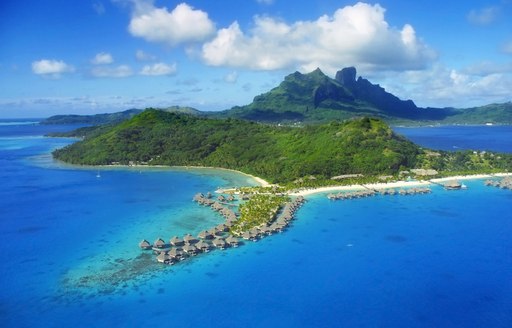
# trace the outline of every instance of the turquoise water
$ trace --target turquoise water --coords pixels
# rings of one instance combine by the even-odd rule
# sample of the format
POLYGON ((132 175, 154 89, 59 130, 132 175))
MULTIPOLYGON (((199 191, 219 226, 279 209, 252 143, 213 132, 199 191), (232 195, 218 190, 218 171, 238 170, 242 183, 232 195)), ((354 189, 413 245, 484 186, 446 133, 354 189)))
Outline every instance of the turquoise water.
POLYGON ((157 169, 79 169, 55 164, 47 153, 73 140, 40 137, 41 132, 53 127, 0 125, 0 208, 1 268, 0 321, 4 327, 61 327, 69 324, 93 327, 156 325, 230 327, 512 327, 512 220, 512 192, 483 186, 482 181, 467 181, 468 190, 450 192, 434 187, 432 194, 405 197, 391 196, 332 202, 323 195, 312 196, 300 210, 291 228, 285 232, 239 248, 209 253, 171 267, 157 265, 152 257, 146 258, 136 245, 140 239, 168 238, 188 232, 195 233, 222 221, 210 211, 191 202, 193 194, 231 185, 255 183, 246 177, 223 171, 192 171, 157 169))

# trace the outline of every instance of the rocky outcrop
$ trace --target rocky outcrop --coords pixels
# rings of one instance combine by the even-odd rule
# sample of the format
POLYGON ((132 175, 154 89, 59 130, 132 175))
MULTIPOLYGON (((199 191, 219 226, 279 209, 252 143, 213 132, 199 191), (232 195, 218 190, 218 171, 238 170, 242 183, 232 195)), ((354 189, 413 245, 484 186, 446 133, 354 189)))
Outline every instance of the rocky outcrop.
POLYGON ((356 99, 367 102, 385 112, 392 115, 402 117, 413 118, 420 114, 418 108, 411 99, 404 101, 390 93, 386 92, 384 88, 377 84, 373 84, 369 81, 361 77, 356 79, 357 70, 353 67, 348 67, 337 72, 335 79, 352 93, 356 99))

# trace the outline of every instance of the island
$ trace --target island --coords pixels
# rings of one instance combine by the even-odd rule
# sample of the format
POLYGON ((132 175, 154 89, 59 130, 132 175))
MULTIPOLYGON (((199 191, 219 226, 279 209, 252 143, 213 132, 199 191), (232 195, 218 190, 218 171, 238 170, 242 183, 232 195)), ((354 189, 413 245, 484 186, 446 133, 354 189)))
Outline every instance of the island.
MULTIPOLYGON (((197 204, 209 207, 224 218, 224 222, 196 235, 174 236, 170 239, 158 238, 152 243, 145 239, 139 245, 142 249, 155 252, 158 262, 173 264, 200 253, 237 246, 244 241, 253 241, 284 230, 291 224, 296 210, 306 201, 305 196, 320 192, 328 193, 330 199, 339 200, 384 195, 412 195, 429 193, 431 184, 439 184, 448 189, 460 189, 464 186, 458 181, 467 178, 489 178, 488 185, 503 185, 500 179, 512 172, 512 155, 481 151, 444 152, 423 148, 395 133, 383 120, 367 117, 303 126, 260 123, 233 118, 221 119, 210 118, 187 113, 164 111, 150 108, 115 125, 104 125, 94 128, 77 130, 82 140, 53 152, 54 158, 68 163, 82 165, 173 166, 224 168, 241 172, 257 177, 262 185, 258 187, 244 187, 198 193, 192 198, 197 204)), ((502 182, 507 189, 509 184, 502 182)))

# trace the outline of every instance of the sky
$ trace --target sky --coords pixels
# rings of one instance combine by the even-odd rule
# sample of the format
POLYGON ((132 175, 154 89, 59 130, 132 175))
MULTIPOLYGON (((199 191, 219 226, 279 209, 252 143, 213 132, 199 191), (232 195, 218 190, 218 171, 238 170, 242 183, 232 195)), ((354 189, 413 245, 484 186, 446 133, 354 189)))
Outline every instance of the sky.
POLYGON ((403 99, 411 99, 420 107, 467 107, 512 101, 512 0, 465 1, 405 0, 366 2, 323 0, 310 1, 280 0, 189 0, 185 2, 165 0, 2 0, 0 6, 0 118, 19 117, 45 117, 55 114, 91 114, 118 111, 133 108, 188 106, 203 110, 222 110, 250 103, 254 97, 275 87, 288 75, 296 71, 307 73, 317 68, 333 78, 337 71, 348 66, 356 66, 358 74, 403 99))

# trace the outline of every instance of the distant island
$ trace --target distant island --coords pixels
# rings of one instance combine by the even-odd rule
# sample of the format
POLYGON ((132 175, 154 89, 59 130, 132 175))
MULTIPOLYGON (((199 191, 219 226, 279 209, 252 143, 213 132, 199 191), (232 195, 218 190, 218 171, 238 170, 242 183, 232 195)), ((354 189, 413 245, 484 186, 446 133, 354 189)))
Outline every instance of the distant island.
MULTIPOLYGON (((259 122, 288 124, 292 123, 309 124, 327 123, 333 120, 343 120, 359 117, 374 117, 382 119, 388 124, 401 125, 460 124, 512 124, 512 102, 463 109, 457 108, 420 108, 411 100, 402 100, 390 93, 380 86, 372 83, 368 80, 357 76, 356 67, 347 67, 337 72, 334 79, 327 76, 319 69, 307 74, 296 72, 285 77, 279 85, 268 92, 255 97, 252 103, 244 106, 236 106, 228 110, 203 112, 193 108, 176 106, 160 109, 166 111, 218 118, 237 118, 259 122)), ((122 112, 109 114, 83 115, 56 115, 41 122, 45 124, 65 124, 75 123, 96 125, 101 124, 114 124, 132 117, 142 111, 137 108, 122 112)))

